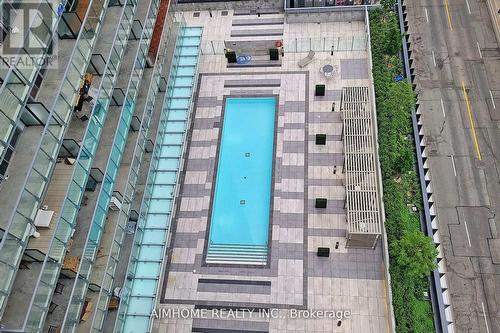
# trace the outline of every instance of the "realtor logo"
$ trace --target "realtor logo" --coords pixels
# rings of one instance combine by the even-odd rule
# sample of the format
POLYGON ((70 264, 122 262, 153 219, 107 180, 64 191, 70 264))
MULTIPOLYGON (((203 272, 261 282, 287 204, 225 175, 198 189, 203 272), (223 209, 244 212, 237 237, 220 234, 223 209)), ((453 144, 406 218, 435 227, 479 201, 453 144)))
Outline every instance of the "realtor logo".
POLYGON ((27 68, 31 68, 36 65, 44 67, 53 67, 56 58, 57 42, 57 37, 54 36, 54 31, 57 27, 56 22, 58 16, 62 14, 59 2, 36 0, 14 0, 16 1, 3 2, 0 8, 1 14, 1 36, 0 55, 3 61, 10 66, 15 66, 19 69, 27 68))

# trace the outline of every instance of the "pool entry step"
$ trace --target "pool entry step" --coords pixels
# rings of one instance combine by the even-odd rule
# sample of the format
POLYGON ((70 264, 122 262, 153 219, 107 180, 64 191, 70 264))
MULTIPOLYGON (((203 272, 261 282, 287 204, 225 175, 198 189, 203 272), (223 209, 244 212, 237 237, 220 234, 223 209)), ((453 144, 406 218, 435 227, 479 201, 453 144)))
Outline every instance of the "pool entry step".
POLYGON ((207 264, 213 263, 236 264, 259 265, 267 265, 268 249, 268 245, 255 245, 221 244, 209 244, 206 259, 207 264))

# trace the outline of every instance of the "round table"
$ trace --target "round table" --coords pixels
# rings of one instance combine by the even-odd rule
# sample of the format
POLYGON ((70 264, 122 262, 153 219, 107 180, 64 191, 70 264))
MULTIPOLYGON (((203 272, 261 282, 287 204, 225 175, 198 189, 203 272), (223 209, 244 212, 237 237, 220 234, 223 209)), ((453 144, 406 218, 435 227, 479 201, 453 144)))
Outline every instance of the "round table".
POLYGON ((332 65, 328 64, 322 67, 322 72, 323 70, 324 75, 329 76, 331 76, 332 75, 334 71, 334 67, 332 65))

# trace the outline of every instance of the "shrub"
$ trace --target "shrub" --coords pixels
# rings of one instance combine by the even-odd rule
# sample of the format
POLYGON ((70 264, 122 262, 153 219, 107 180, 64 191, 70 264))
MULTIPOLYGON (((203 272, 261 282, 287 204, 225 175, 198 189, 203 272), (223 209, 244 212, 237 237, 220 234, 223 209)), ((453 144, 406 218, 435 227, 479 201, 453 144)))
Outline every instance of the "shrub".
POLYGON ((415 230, 410 232, 404 233, 400 239, 392 242, 390 250, 394 259, 394 263, 404 269, 407 276, 413 279, 416 279, 428 276, 430 271, 434 270, 436 268, 435 259, 437 255, 437 251, 431 239, 420 232, 415 230))
POLYGON ((370 11, 371 39, 373 62, 373 71, 376 99, 379 140, 379 152, 384 190, 384 200, 386 219, 385 223, 389 248, 391 282, 394 312, 397 332, 426 333, 434 331, 432 309, 429 301, 422 298, 423 292, 428 290, 428 274, 435 266, 436 249, 431 239, 420 231, 419 213, 422 197, 420 186, 415 170, 415 148, 412 136, 411 112, 415 104, 415 96, 410 83, 406 81, 395 82, 394 77, 401 74, 403 66, 399 56, 401 49, 401 38, 397 16, 392 10, 395 0, 382 0, 383 9, 370 11), (410 209, 414 206, 417 208, 417 213, 410 209))

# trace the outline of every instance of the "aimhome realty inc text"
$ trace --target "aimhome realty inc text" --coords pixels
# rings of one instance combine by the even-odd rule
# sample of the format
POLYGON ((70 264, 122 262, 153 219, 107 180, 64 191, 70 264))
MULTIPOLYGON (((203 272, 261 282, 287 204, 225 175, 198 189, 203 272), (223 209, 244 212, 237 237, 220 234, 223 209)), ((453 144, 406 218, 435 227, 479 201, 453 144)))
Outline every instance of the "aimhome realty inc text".
POLYGON ((300 309, 259 309, 243 308, 235 309, 225 308, 201 309, 177 307, 178 308, 169 308, 153 309, 151 316, 155 319, 164 319, 177 318, 186 319, 190 318, 207 319, 233 319, 256 318, 265 319, 263 318, 274 319, 286 318, 295 319, 335 319, 339 320, 351 318, 351 311, 347 310, 316 310, 308 309, 304 310, 300 309))

